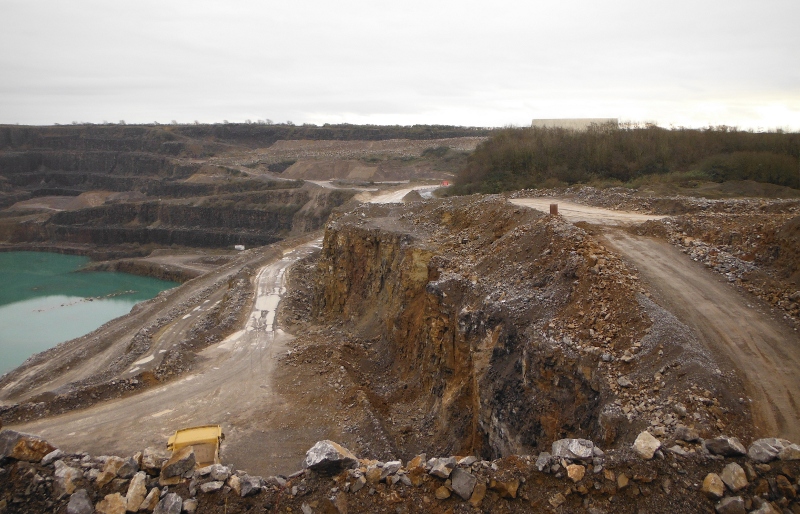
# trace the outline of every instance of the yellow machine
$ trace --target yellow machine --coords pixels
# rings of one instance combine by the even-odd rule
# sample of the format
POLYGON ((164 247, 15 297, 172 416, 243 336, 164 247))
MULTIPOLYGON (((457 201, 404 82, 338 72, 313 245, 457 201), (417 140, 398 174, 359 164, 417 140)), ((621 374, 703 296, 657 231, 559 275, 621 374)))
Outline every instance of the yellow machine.
POLYGON ((220 425, 205 425, 201 426, 188 428, 177 430, 169 439, 166 448, 174 453, 188 446, 192 446, 195 454, 197 468, 220 463, 219 454, 220 443, 224 438, 220 425))

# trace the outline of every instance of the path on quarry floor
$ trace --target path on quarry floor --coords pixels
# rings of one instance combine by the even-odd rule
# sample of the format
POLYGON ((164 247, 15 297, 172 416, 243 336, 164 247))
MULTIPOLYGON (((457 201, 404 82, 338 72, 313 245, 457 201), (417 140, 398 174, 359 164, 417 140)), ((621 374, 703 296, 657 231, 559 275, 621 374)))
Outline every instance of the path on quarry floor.
MULTIPOLYGON (((723 358, 731 361, 742 372, 750 398, 757 432, 765 436, 777 436, 800 442, 800 335, 785 324, 772 318, 758 299, 746 297, 722 279, 666 242, 646 237, 635 236, 618 228, 604 230, 604 237, 609 246, 637 268, 642 278, 657 294, 659 303, 696 332, 698 339, 723 358)), ((549 203, 559 203, 559 213, 572 222, 581 221, 614 226, 637 223, 659 217, 583 206, 558 199, 512 199, 515 204, 529 206, 549 213, 549 203)))
POLYGON ((72 451, 84 450, 94 454, 110 454, 129 455, 148 446, 163 447, 169 435, 176 429, 188 426, 215 423, 222 424, 227 436, 223 451, 226 462, 255 473, 267 474, 297 469, 302 455, 309 446, 308 439, 296 430, 287 436, 285 426, 253 426, 255 420, 284 402, 273 389, 272 376, 279 354, 285 353, 292 337, 274 326, 275 313, 279 300, 285 292, 285 269, 320 246, 322 240, 316 240, 287 251, 282 258, 264 267, 257 277, 257 296, 246 327, 218 344, 211 346, 199 354, 206 359, 195 372, 180 379, 123 399, 101 403, 85 409, 16 426, 15 429, 41 435, 57 446, 72 451), (258 437, 258 450, 253 452, 253 439, 258 437))

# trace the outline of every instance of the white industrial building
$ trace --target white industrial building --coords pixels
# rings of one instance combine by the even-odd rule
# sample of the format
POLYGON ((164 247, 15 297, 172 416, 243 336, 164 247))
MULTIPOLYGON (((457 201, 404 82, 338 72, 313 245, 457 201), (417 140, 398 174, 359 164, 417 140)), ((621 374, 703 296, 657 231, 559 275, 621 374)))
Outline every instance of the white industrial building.
POLYGON ((589 129, 593 125, 597 125, 608 126, 617 129, 619 125, 618 118, 561 118, 559 119, 533 119, 531 126, 535 128, 560 128, 578 131, 584 131, 589 129))

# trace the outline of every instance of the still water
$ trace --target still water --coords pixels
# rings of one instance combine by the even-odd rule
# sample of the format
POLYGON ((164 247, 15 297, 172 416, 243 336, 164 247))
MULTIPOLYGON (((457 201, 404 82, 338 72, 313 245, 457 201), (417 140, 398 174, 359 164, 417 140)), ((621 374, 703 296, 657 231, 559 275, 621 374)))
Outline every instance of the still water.
POLYGON ((135 304, 155 296, 160 292, 179 285, 173 282, 115 272, 77 272, 89 259, 85 257, 38 252, 0 252, 0 375, 19 365, 31 355, 90 332, 110 320, 128 313, 135 304))

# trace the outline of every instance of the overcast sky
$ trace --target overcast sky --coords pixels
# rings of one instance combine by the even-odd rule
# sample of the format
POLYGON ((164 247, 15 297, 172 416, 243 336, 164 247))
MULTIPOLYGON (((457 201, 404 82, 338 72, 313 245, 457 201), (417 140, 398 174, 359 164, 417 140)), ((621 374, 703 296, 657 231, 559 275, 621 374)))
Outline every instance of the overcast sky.
POLYGON ((800 131, 800 0, 611 0, 570 1, 502 0, 306 1, 0 0, 0 123, 41 124, 87 122, 213 122, 270 119, 275 122, 403 124, 428 123, 476 126, 530 125, 531 118, 608 117, 678 126, 734 125, 744 128, 783 128, 800 131))

